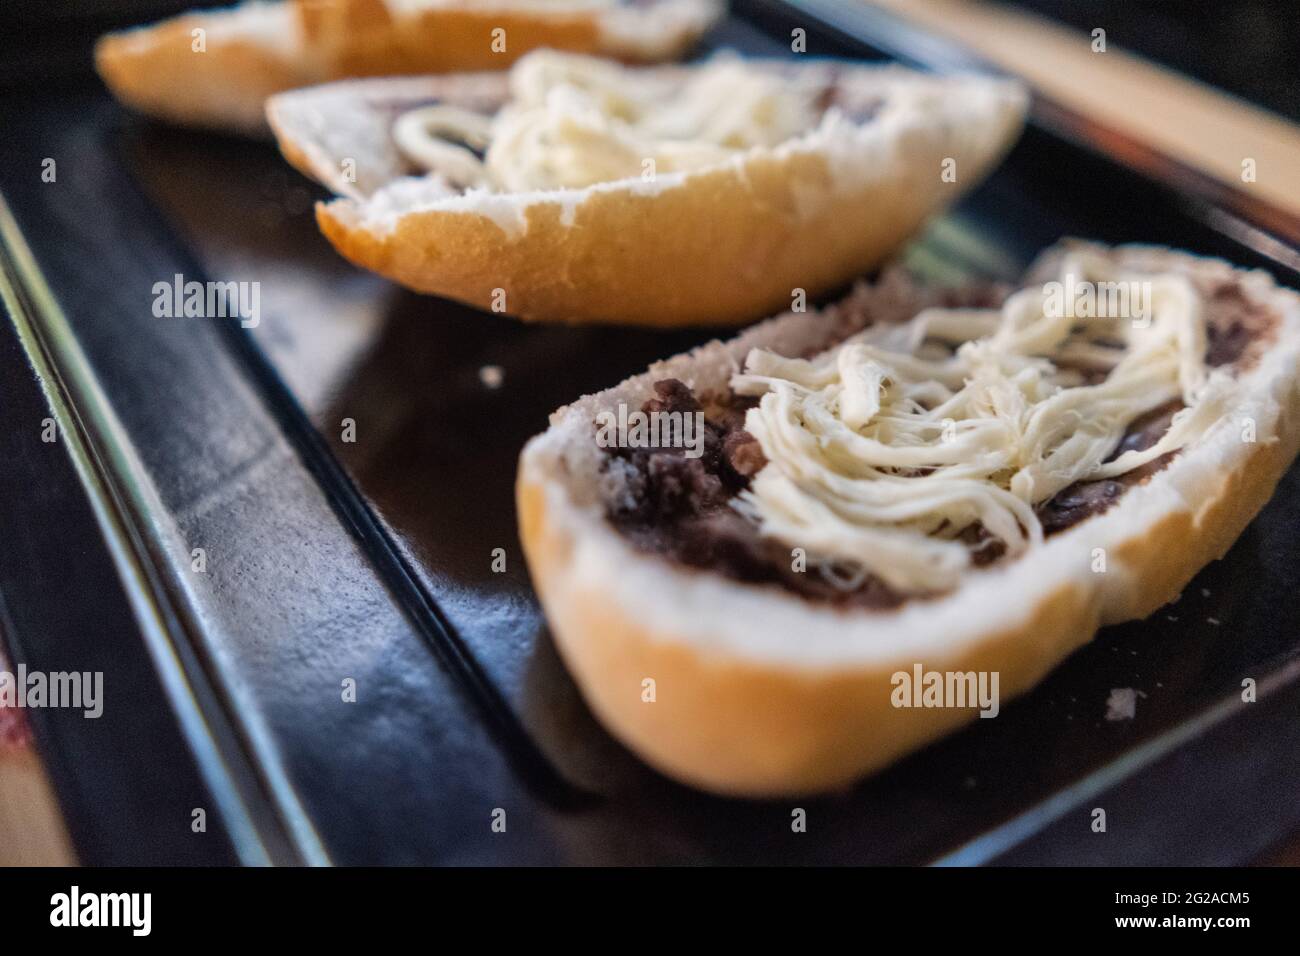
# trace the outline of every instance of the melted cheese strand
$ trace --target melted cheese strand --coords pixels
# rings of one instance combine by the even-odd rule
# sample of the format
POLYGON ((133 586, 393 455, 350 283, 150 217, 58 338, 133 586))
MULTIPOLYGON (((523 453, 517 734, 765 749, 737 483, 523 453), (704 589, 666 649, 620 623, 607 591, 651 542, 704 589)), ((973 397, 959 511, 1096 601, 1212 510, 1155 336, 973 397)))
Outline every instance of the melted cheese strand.
POLYGON ((462 188, 482 186, 486 180, 486 169, 476 152, 485 149, 491 137, 491 123, 488 117, 465 109, 443 105, 434 105, 411 110, 399 116, 392 129, 393 141, 408 160, 426 169, 436 169, 452 184, 462 188), (459 142, 449 142, 448 136, 459 142))
POLYGON ((1075 482, 1116 477, 1194 441, 1223 416, 1235 387, 1231 375, 1205 366, 1206 332, 1199 296, 1184 276, 1121 274, 1102 258, 1076 253, 1063 258, 1059 288, 1025 289, 1011 296, 1000 310, 926 309, 906 323, 869 327, 832 350, 810 359, 794 359, 755 349, 731 384, 737 395, 761 397, 747 415, 746 428, 759 442, 768 462, 735 505, 759 524, 762 533, 807 551, 812 560, 869 573, 905 592, 930 592, 952 588, 971 564, 970 528, 982 527, 981 542, 996 537, 1010 556, 1020 554, 1044 537, 1035 508, 1075 482), (1108 462, 1133 420, 1176 399, 1186 404, 1162 438, 1144 451, 1129 451, 1108 462), (1086 288, 1102 295, 1130 294, 1127 314, 1077 314, 1068 290, 1086 288), (1065 306, 1052 297, 1066 289, 1065 306))
POLYGON ((511 99, 493 118, 457 116, 446 107, 425 107, 400 116, 393 128, 394 143, 409 161, 422 169, 444 173, 454 184, 503 191, 581 188, 597 183, 693 169, 717 163, 756 146, 774 146, 813 129, 823 114, 817 104, 825 84, 753 68, 735 57, 718 56, 680 78, 632 72, 605 60, 544 50, 529 54, 512 67, 509 80, 511 99), (454 142, 482 138, 489 144, 481 160, 454 142), (483 125, 490 124, 490 133, 484 138, 483 125))

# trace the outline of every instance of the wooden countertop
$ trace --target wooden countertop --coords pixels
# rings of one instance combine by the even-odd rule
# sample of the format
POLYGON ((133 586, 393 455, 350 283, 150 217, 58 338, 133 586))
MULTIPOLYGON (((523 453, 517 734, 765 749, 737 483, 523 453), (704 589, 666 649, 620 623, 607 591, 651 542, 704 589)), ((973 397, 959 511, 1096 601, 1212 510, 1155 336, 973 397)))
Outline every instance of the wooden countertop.
POLYGON ((1254 193, 1261 199, 1300 218, 1300 127, 1277 115, 1124 50, 1121 37, 1107 33, 1104 52, 1095 52, 1092 35, 988 0, 859 0, 911 21, 972 50, 987 61, 1019 77, 1057 103, 1127 137, 1150 144, 1160 152, 1235 189, 1254 193), (1254 160, 1254 182, 1243 181, 1243 161, 1254 160))
MULTIPOLYGON (((69 865, 75 863, 75 857, 58 809, 56 798, 27 733, 21 713, 0 708, 0 866, 69 865)), ((0 655, 0 671, 9 669, 4 657, 0 655)))
POLYGON ((61 819, 54 794, 39 760, 30 746, 7 749, 0 753, 0 866, 40 866, 73 865, 76 861, 68 836, 61 819))

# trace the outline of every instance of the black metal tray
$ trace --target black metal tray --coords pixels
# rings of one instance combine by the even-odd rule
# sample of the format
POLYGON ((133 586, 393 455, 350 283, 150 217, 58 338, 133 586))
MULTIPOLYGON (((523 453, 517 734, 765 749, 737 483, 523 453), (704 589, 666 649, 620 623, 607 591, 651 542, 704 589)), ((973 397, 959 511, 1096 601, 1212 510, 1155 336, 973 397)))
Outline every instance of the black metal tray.
MULTIPOLYGON (((517 452, 553 408, 711 336, 602 329, 536 328, 405 292, 343 263, 316 232, 310 207, 319 194, 265 145, 157 127, 123 112, 92 82, 0 96, 3 280, 13 324, 0 325, 0 623, 12 655, 37 670, 103 669, 108 702, 99 722, 58 710, 31 716, 84 862, 528 863, 787 862, 1245 863, 1300 822, 1300 611, 1289 597, 1300 584, 1300 471, 1294 470, 1226 559, 1205 569, 1177 604, 1140 623, 1105 630, 1026 698, 839 796, 787 803, 717 800, 650 772, 597 726, 559 663, 528 581, 515 530, 512 490, 517 452), (175 276, 260 281, 262 323, 153 317, 153 284, 175 276), (1116 686, 1142 690, 1135 720, 1106 722, 1106 698, 1116 686), (40 443, 40 420, 58 418, 60 442, 40 443), (1109 833, 1090 830, 1093 806, 1108 808, 1109 833), (808 832, 790 831, 793 805, 808 810, 808 832), (1259 702, 1240 702, 1243 678, 1259 682, 1259 702), (487 388, 479 369, 500 366, 501 387, 487 388), (492 573, 491 552, 506 549, 507 572, 492 573), (45 157, 58 162, 54 184, 39 178, 45 157), (207 833, 190 827, 196 807, 208 810, 207 833), (357 681, 357 702, 342 702, 343 679, 357 681), (355 420, 356 442, 342 441, 343 419, 355 420), (192 570, 193 548, 205 550, 206 572, 192 570), (506 833, 491 828, 496 809, 506 810, 506 833)), ((1014 277, 1038 250, 1063 235, 1169 244, 1270 270, 1283 283, 1300 286, 1287 221, 1129 144, 1121 166, 1082 123, 1041 103, 1033 125, 999 172, 907 249, 906 259, 935 278, 1014 277)), ((895 56, 944 69, 963 62, 958 52, 854 4, 745 2, 710 41, 756 53, 788 56, 790 28, 805 27, 812 55, 895 56)))

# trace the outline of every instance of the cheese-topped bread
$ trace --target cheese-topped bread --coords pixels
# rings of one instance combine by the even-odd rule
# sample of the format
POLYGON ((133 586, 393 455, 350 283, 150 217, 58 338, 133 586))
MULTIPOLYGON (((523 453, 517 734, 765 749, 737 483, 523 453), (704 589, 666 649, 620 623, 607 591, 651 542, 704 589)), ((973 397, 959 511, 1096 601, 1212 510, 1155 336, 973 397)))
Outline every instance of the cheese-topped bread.
POLYGON ((558 411, 520 457, 518 501, 522 542, 557 645, 591 707, 615 735, 661 770, 706 789, 753 796, 838 788, 975 717, 970 706, 900 708, 895 695, 899 674, 995 675, 1002 700, 1023 692, 1103 625, 1144 616, 1173 598, 1205 563, 1222 555, 1266 501, 1300 446, 1300 297, 1260 273, 1161 249, 1068 243, 1047 253, 1014 294, 996 287, 927 290, 894 271, 822 313, 791 313, 756 326, 729 343, 713 343, 558 411))
POLYGON ((1027 99, 1015 82, 983 77, 934 77, 900 69, 822 61, 749 61, 726 55, 688 67, 629 68, 587 57, 540 51, 522 59, 507 75, 349 82, 279 95, 268 102, 268 116, 287 159, 343 197, 318 208, 318 222, 335 247, 352 261, 412 288, 537 321, 627 323, 661 326, 746 323, 788 301, 797 288, 811 296, 844 283, 876 263, 940 209, 982 179, 1019 133, 1027 99))

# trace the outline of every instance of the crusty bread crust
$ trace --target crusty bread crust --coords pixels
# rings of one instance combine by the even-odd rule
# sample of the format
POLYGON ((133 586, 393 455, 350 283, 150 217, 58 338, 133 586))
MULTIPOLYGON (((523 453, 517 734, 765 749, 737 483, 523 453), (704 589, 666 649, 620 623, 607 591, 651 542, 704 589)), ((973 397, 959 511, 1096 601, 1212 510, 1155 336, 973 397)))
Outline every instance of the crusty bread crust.
POLYGON ((685 53, 722 14, 719 0, 660 0, 657 7, 619 11, 546 0, 430 0, 430 6, 397 14, 381 0, 284 0, 268 3, 255 0, 229 10, 201 11, 102 37, 96 47, 96 65, 103 80, 121 101, 142 112, 180 124, 221 129, 251 135, 266 135, 265 100, 274 93, 341 78, 503 69, 529 51, 543 47, 615 57, 632 63, 671 60, 685 53), (194 30, 205 31, 205 50, 194 50, 194 30))
POLYGON ((145 27, 104 35, 95 46, 95 62, 100 76, 118 100, 143 113, 176 123, 257 135, 265 130, 264 103, 271 94, 322 79, 303 46, 295 40, 296 27, 289 4, 246 4, 235 9, 187 14, 145 27), (194 49, 201 36, 203 50, 194 49))
MULTIPOLYGON (((531 573, 560 652, 591 707, 613 734, 655 767, 680 780, 719 793, 757 797, 835 790, 970 721, 975 711, 955 708, 903 709, 891 706, 891 676, 919 664, 931 671, 997 671, 1003 701, 1027 690, 1103 625, 1143 617, 1174 598, 1203 565, 1223 555, 1269 498, 1300 445, 1300 297, 1259 272, 1241 274, 1245 291, 1277 316, 1276 341, 1241 378, 1246 388, 1236 416, 1228 416, 1151 480, 1132 488, 1111 509, 1052 537, 1028 555, 975 573, 947 598, 907 603, 897 611, 840 611, 774 587, 746 585, 639 552, 606 522, 591 421, 598 410, 644 401, 654 380, 671 375, 706 390, 724 383, 732 367, 754 345, 798 352, 827 345, 825 328, 806 315, 787 315, 761 324, 727 345, 714 343, 556 412, 549 430, 529 443, 521 457, 517 489, 520 532, 531 573), (1239 417, 1255 421, 1257 442, 1243 442, 1239 417), (657 684, 654 704, 642 700, 642 682, 649 677, 657 684), (1092 572, 1095 548, 1106 550, 1106 572, 1092 572)), ((1150 247, 1123 247, 1110 253, 1132 268, 1224 275, 1228 264, 1150 247)))
MULTIPOLYGON (((788 305, 797 288, 812 296, 834 288, 875 265, 940 209, 983 178, 1019 134, 1025 108, 1024 90, 1012 82, 972 77, 938 78, 887 67, 842 66, 837 81, 863 98, 879 94, 886 102, 879 115, 856 122, 845 119, 775 148, 754 149, 728 162, 692 172, 599 184, 585 189, 500 194, 470 193, 385 189, 386 182, 408 189, 414 182, 386 139, 395 104, 438 99, 452 103, 472 88, 465 77, 349 82, 276 96, 268 103, 268 116, 288 161, 346 197, 317 207, 318 225, 338 250, 353 262, 414 289, 537 321, 626 324, 662 327, 740 324, 788 305), (339 166, 351 156, 358 168, 356 185, 340 182, 339 166), (955 161, 956 182, 944 179, 946 160, 955 161), (940 92, 920 104, 917 91, 940 92)), ((827 63, 779 64, 774 60, 766 69, 828 71, 827 63)))

